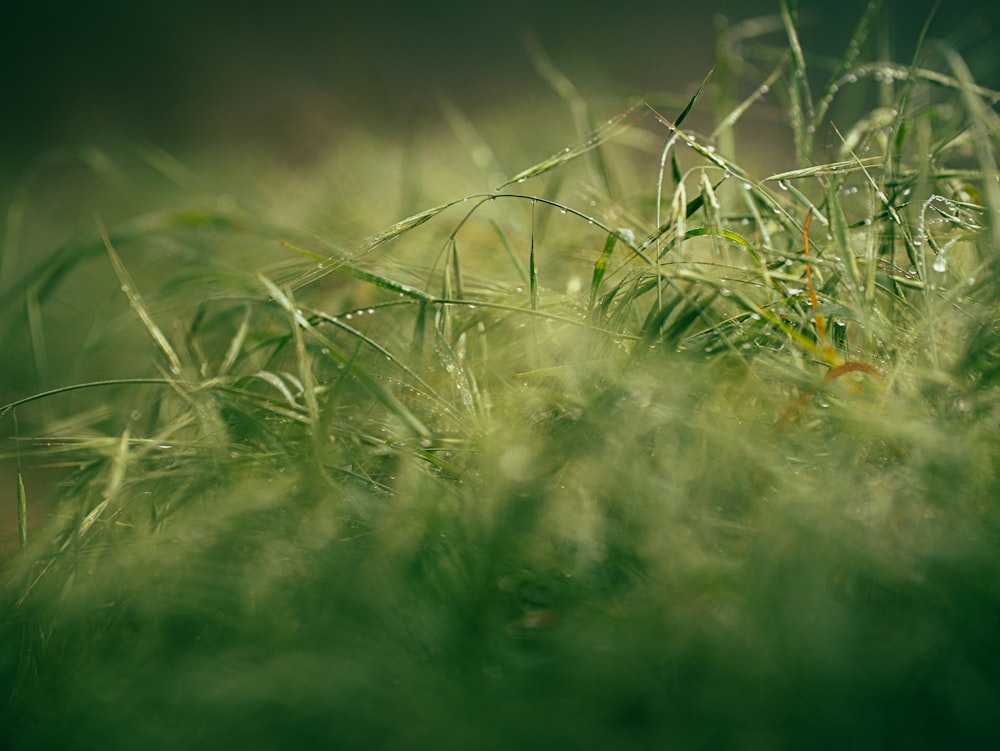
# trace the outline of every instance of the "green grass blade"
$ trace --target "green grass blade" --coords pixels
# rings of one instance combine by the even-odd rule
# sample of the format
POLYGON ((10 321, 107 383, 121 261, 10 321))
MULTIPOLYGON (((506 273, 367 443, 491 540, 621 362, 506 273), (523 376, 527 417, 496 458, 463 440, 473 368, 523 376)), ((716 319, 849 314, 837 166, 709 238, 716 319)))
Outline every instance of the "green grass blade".
POLYGON ((679 128, 693 108, 698 99, 711 79, 715 69, 713 65, 713 67, 702 80, 699 85, 695 93, 690 99, 684 108, 672 124, 673 129, 679 128))
POLYGON ((713 131, 713 137, 717 138, 734 127, 750 107, 767 94, 781 77, 788 65, 789 55, 785 54, 765 81, 756 88, 751 95, 746 98, 729 112, 719 123, 713 131))
POLYGON ((810 162, 812 137, 809 126, 813 119, 813 108, 804 55, 796 28, 796 0, 785 0, 780 4, 781 16, 788 40, 792 63, 792 79, 789 84, 789 90, 792 126, 795 139, 797 161, 801 166, 810 162))
POLYGON ((136 286, 112 245, 111 241, 102 223, 98 219, 98 229, 113 268, 128 299, 131 306, 140 319, 149 334, 168 362, 170 371, 173 375, 181 375, 182 367, 179 357, 167 338, 151 316, 136 286))
MULTIPOLYGON (((317 262, 324 263, 323 275, 331 273, 340 273, 394 293, 417 300, 430 300, 434 298, 419 289, 407 284, 393 280, 349 263, 332 259, 325 259, 321 256, 287 242, 281 242, 282 246, 313 260, 321 259, 317 262)), ((306 285, 315 281, 321 277, 310 277, 305 281, 306 274, 291 283, 290 287, 294 292, 306 285)))
MULTIPOLYGON (((356 251, 351 254, 351 258, 358 258, 372 251, 395 238, 420 226, 453 206, 465 201, 465 197, 459 198, 420 212, 395 223, 385 230, 367 239, 356 251)), ((282 243, 295 252, 303 255, 318 264, 315 268, 300 275, 291 282, 289 288, 294 291, 311 284, 340 269, 343 265, 341 259, 335 256, 324 256, 307 251, 287 243, 282 243)))
POLYGON ((819 127, 839 87, 838 83, 841 79, 855 64, 877 18, 882 5, 882 0, 870 0, 866 6, 856 26, 844 54, 829 81, 811 119, 811 126, 813 130, 819 127))
POLYGON ((535 238, 535 202, 531 201, 531 228, 530 237, 529 270, 530 305, 532 312, 537 311, 538 307, 538 279, 536 259, 535 238))
MULTIPOLYGON (((417 436, 424 440, 431 440, 431 433, 426 426, 391 393, 383 384, 357 365, 353 358, 343 353, 336 343, 316 329, 295 305, 290 297, 262 273, 258 272, 257 276, 272 298, 289 313, 296 327, 300 327, 321 344, 327 355, 344 366, 347 371, 382 404, 401 419, 417 436)), ((311 372, 307 377, 311 383, 311 372)), ((310 406, 309 410, 311 414, 314 407, 310 406)), ((311 397, 315 399, 315 389, 311 397)))
MULTIPOLYGON (((525 35, 525 44, 530 58, 540 75, 569 106, 577 131, 577 137, 584 141, 586 134, 594 131, 594 126, 587 101, 572 82, 555 64, 547 54, 536 37, 532 35, 525 35)), ((614 183, 600 143, 589 151, 592 169, 598 183, 605 195, 612 196, 617 195, 617 188, 614 183)))
POLYGON ((610 120, 591 134, 586 140, 574 146, 568 146, 556 154, 522 171, 503 184, 497 187, 497 192, 513 184, 525 182, 529 179, 542 175, 599 147, 632 125, 637 117, 646 114, 637 103, 610 120))
POLYGON ((520 280, 524 283, 528 283, 529 280, 528 273, 521 261, 514 252, 511 244, 506 234, 495 220, 491 220, 491 224, 498 236, 520 280))
POLYGON ((17 529, 20 548, 24 550, 27 544, 27 498, 21 469, 19 465, 16 470, 17 488, 17 529))
POLYGON ((594 267, 588 304, 588 320, 592 317, 600 285, 605 275, 608 263, 610 259, 617 240, 617 235, 614 233, 609 233, 602 253, 594 267))
POLYGON ((235 363, 241 352, 248 333, 250 329, 251 311, 250 307, 246 305, 243 318, 237 331, 231 339, 224 357, 218 371, 218 376, 224 376, 229 372, 235 363))

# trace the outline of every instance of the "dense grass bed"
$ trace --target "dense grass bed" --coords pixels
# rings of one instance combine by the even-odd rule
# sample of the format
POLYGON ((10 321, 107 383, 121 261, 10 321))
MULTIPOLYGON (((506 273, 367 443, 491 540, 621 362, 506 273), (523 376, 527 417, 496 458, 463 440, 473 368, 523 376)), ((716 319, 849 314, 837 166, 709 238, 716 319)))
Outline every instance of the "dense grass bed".
POLYGON ((952 48, 924 44, 912 64, 865 58, 861 51, 878 20, 874 3, 842 60, 812 62, 798 47, 792 13, 728 28, 716 71, 694 95, 626 103, 606 122, 592 112, 539 49, 538 68, 568 99, 582 135, 531 168, 511 171, 470 117, 444 105, 457 150, 429 140, 417 156, 359 134, 306 176, 223 195, 154 149, 76 155, 110 199, 79 188, 91 180, 61 166, 57 202, 27 179, 8 210, 0 311, 9 405, 3 408, 8 533, 0 590, 0 731, 8 748, 650 749, 995 748, 1000 744, 1000 248, 997 92, 979 87, 952 48), (788 169, 761 170, 740 129, 756 112, 781 109, 786 120, 788 169), (71 237, 39 206, 101 206, 71 237), (448 195, 464 178, 488 187, 448 195))

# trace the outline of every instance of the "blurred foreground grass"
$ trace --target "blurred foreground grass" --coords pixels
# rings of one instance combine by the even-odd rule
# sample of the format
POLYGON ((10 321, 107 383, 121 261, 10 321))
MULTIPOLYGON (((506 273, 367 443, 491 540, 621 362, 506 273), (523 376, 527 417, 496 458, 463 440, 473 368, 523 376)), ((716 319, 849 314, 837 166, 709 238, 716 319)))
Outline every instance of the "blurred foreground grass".
POLYGON ((681 100, 635 102, 604 123, 574 100, 580 138, 520 173, 461 111, 443 107, 459 150, 428 139, 414 151, 358 133, 306 176, 263 172, 252 188, 222 194, 155 149, 79 155, 108 197, 72 167, 61 173, 68 200, 45 202, 25 190, 9 209, 0 317, 7 354, 4 458, 13 481, 55 467, 62 479, 45 520, 32 492, 23 496, 2 577, 0 631, 4 734, 16 748, 598 748, 991 748, 999 741, 1000 497, 1000 307, 996 93, 977 86, 954 51, 928 47, 909 66, 859 57, 876 16, 861 18, 850 52, 813 80, 786 13, 784 52, 756 40, 769 26, 746 24, 719 68, 745 77, 681 100), (791 167, 762 171, 735 157, 744 118, 775 105, 787 113, 791 167), (848 90, 868 106, 862 118, 839 123, 835 107, 848 90), (699 129, 715 94, 717 128, 699 129), (46 220, 45 204, 72 214, 46 220))

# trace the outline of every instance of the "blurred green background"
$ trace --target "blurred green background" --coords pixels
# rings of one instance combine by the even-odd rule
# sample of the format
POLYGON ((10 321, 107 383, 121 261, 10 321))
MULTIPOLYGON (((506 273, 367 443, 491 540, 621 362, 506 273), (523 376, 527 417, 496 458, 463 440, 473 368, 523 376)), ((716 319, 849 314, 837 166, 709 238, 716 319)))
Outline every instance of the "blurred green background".
MULTIPOLYGON (((485 107, 509 109, 546 89, 525 55, 522 34, 532 32, 586 95, 684 89, 702 78, 713 62, 713 31, 718 14, 736 20, 778 11, 778 0, 718 0, 690 3, 643 0, 474 3, 445 0, 423 3, 266 2, 262 0, 148 3, 107 0, 84 2, 18 0, 6 6, 0 32, 0 65, 4 78, 4 114, 0 121, 0 167, 8 178, 49 148, 96 138, 119 137, 148 141, 169 149, 243 141, 295 160, 307 159, 334 134, 337 123, 364 121, 374 127, 405 132, 408 121, 437 106, 435 97, 442 92, 472 111, 485 107)), ((1000 85, 994 52, 1000 4, 990 0, 944 3, 933 24, 932 37, 956 39, 984 85, 1000 85)), ((839 54, 866 2, 857 0, 832 3, 808 0, 799 4, 804 48, 812 55, 839 54)), ((935 3, 930 0, 885 2, 894 57, 906 62, 920 28, 935 3)))

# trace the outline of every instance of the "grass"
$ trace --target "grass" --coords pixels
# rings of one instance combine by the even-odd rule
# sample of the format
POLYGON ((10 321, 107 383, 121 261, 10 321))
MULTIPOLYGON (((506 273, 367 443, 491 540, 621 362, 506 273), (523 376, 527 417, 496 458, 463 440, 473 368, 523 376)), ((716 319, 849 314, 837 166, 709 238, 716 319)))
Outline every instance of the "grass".
MULTIPOLYGON (((29 239, 49 237, 50 225, 34 226, 30 194, 17 193, 8 213, 0 316, 10 360, 7 449, 18 533, 2 572, 0 630, 4 733, 18 749, 69 748, 570 748, 990 748, 1000 740, 994 717, 1000 705, 1000 510, 1000 277, 999 93, 978 86, 955 50, 924 44, 909 65, 862 58, 879 9, 871 4, 842 59, 824 67, 799 48, 792 6, 781 6, 782 41, 769 45, 771 20, 722 30, 739 38, 692 99, 634 102, 602 125, 554 63, 532 47, 542 73, 566 99, 582 137, 534 166, 507 174, 471 119, 446 102, 445 114, 490 189, 413 207, 407 219, 367 224, 390 203, 300 188, 308 209, 252 197, 220 198, 159 152, 137 150, 124 179, 149 181, 149 205, 92 220, 42 259, 20 255, 29 239), (776 105, 788 116, 791 165, 759 173, 735 158, 745 118, 776 105), (58 472, 54 500, 33 498, 31 473, 58 472), (710 133, 693 127, 713 102, 724 104, 710 133), (337 242, 365 225, 388 227, 363 240, 337 242), (865 114, 844 123, 836 117, 841 100, 865 114), (344 202, 334 217, 314 208, 330 199, 344 202)), ((445 172, 431 187, 404 185, 403 197, 448 191, 445 172)), ((383 148, 364 174, 389 173, 383 148)), ((113 169, 90 150, 90 169, 113 169)))

